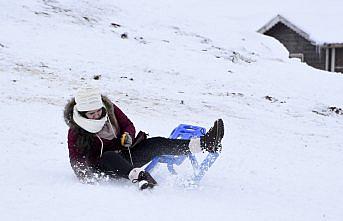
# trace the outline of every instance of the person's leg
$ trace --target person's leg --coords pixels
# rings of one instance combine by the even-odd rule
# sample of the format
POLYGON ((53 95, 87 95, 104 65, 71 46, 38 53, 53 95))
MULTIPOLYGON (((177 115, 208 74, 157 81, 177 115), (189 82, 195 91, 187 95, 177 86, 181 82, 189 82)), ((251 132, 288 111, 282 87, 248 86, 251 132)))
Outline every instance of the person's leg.
POLYGON ((108 152, 104 152, 99 162, 99 167, 100 171, 113 177, 120 177, 128 179, 128 176, 133 167, 125 158, 121 156, 122 155, 113 151, 106 151, 108 152))
MULTIPOLYGON (((224 135, 224 124, 221 118, 214 122, 214 126, 210 128, 207 133, 202 136, 197 138, 193 138, 189 140, 175 139, 171 139, 160 137, 156 137, 147 139, 143 141, 133 148, 131 150, 132 159, 135 166, 140 167, 151 161, 154 157, 164 155, 186 155, 190 153, 197 153, 205 150, 209 152, 216 152, 221 150, 221 141, 224 135)), ((130 156, 124 155, 129 159, 130 156)))
POLYGON ((190 140, 175 139, 171 139, 160 137, 153 137, 143 141, 132 149, 131 150, 132 159, 136 167, 140 167, 144 165, 150 161, 156 156, 167 155, 185 155, 190 153, 189 144, 190 140))
POLYGON ((152 177, 149 173, 140 168, 135 168, 120 154, 113 151, 108 151, 103 153, 102 157, 100 158, 99 167, 100 171, 112 177, 116 178, 120 177, 125 178, 130 180, 134 183, 138 182, 139 189, 153 188, 157 183, 152 177))

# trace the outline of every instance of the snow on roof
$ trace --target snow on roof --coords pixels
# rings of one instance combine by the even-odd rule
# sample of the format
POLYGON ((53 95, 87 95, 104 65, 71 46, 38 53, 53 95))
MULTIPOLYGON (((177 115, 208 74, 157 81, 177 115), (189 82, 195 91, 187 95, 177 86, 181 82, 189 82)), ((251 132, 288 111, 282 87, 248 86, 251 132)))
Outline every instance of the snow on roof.
POLYGON ((343 44, 343 29, 340 27, 343 27, 343 20, 337 19, 337 17, 333 15, 331 16, 322 16, 319 14, 314 14, 312 15, 307 13, 306 15, 293 14, 286 17, 282 15, 278 15, 272 19, 257 31, 261 33, 264 33, 270 29, 275 25, 280 22, 287 26, 293 30, 306 39, 315 44, 321 45, 332 44, 343 44))

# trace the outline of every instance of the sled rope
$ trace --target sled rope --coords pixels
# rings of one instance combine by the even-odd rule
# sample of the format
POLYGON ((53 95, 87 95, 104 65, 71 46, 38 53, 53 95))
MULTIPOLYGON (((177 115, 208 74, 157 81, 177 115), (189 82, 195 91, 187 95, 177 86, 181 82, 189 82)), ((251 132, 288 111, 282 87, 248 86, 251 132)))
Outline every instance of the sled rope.
MULTIPOLYGON (((130 148, 131 147, 127 147, 129 153, 131 165, 133 166, 133 162, 131 153, 130 148)), ((113 133, 116 138, 116 135, 114 131, 113 126, 109 118, 109 116, 107 116, 107 118, 109 122, 113 133)), ((102 156, 102 152, 101 150, 101 154, 102 156)))

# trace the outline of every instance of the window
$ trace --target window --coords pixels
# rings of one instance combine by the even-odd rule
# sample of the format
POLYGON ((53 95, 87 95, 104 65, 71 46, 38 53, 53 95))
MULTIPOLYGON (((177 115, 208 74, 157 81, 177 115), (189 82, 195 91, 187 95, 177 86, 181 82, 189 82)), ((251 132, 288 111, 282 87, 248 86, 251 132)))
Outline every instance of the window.
POLYGON ((301 62, 304 62, 304 55, 301 53, 290 53, 289 58, 297 58, 301 60, 301 62))

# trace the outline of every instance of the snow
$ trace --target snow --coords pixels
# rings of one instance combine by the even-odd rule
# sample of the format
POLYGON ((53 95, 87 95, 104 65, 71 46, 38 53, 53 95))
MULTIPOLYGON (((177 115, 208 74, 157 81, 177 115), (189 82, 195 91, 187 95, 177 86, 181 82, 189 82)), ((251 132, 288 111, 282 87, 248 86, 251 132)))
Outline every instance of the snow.
MULTIPOLYGON (((3 11, 0 15, 0 106, 1 138, 0 185, 0 220, 188 220, 323 220, 338 221, 343 219, 343 175, 343 137, 340 132, 343 125, 343 115, 328 111, 329 106, 342 108, 343 76, 339 73, 330 73, 314 69, 295 59, 289 59, 287 50, 274 39, 256 33, 270 18, 284 10, 292 14, 303 10, 304 16, 315 13, 322 16, 323 1, 302 1, 302 8, 297 1, 226 1, 222 0, 206 1, 157 1, 55 0, 7 1, 1 0, 0 5, 3 11), (104 182, 94 185, 85 185, 78 182, 70 168, 67 149, 67 128, 63 119, 63 107, 79 86, 86 83, 97 84, 135 123, 137 129, 146 131, 152 136, 168 136, 174 127, 181 123, 210 127, 215 119, 223 117, 226 132, 221 155, 196 189, 183 188, 178 177, 171 177, 163 166, 153 173, 160 185, 152 191, 141 192, 128 181, 104 182), (127 33, 128 39, 121 39, 122 33, 127 33), (93 80, 94 75, 101 75, 100 80, 93 80), (110 23, 122 25, 115 29, 110 23)), ((338 11, 343 5, 339 1, 331 1, 325 13, 338 11)), ((337 34, 319 32, 335 39, 341 36, 336 28, 337 34)), ((186 168, 176 168, 182 175, 190 172, 186 168)))

